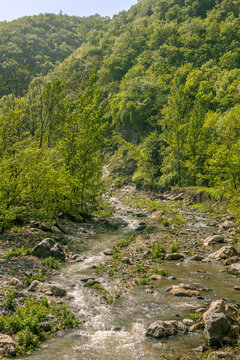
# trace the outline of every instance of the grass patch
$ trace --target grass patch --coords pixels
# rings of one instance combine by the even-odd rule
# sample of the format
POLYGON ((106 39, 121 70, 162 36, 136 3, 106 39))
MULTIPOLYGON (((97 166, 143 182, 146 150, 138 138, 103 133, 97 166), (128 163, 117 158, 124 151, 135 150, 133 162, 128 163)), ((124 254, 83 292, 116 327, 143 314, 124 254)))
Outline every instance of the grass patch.
POLYGON ((211 214, 212 213, 214 212, 214 208, 213 208, 211 203, 207 202, 208 203, 197 203, 193 205, 190 206, 198 211, 211 214))
POLYGON ((15 246, 13 246, 9 251, 3 254, 3 258, 8 259, 15 257, 21 257, 29 255, 31 255, 32 251, 32 249, 30 248, 26 248, 23 246, 19 248, 18 248, 15 246))
POLYGON ((162 211, 170 214, 174 214, 178 213, 178 209, 173 208, 171 205, 164 203, 162 203, 158 200, 152 200, 144 198, 124 198, 123 200, 125 204, 129 205, 133 207, 137 207, 141 209, 145 209, 150 213, 153 211, 162 211))
POLYGON ((42 259, 42 264, 46 266, 50 269, 55 269, 55 270, 59 269, 60 265, 61 265, 62 261, 56 258, 52 257, 47 257, 49 258, 42 259))
POLYGON ((171 245, 170 249, 171 253, 178 253, 180 249, 180 244, 177 242, 172 242, 171 245))
POLYGON ((158 259, 162 254, 166 253, 166 251, 165 246, 163 242, 155 242, 151 244, 151 253, 150 255, 152 259, 158 259))
POLYGON ((61 331, 67 328, 73 328, 77 326, 78 322, 75 318, 74 314, 67 308, 66 304, 57 305, 53 302, 49 303, 46 298, 42 298, 38 301, 32 297, 25 300, 24 305, 16 309, 12 314, 4 316, 0 316, 0 333, 11 335, 16 335, 16 355, 19 355, 30 352, 39 346, 40 342, 47 338, 47 334, 56 333, 57 331, 61 331), (46 332, 40 324, 47 321, 49 325, 46 332))
POLYGON ((44 274, 42 270, 40 270, 39 273, 33 274, 34 275, 29 275, 27 279, 26 280, 27 285, 29 285, 35 280, 39 281, 43 281, 44 277, 44 274))
POLYGON ((195 312, 197 313, 189 313, 187 317, 189 319, 194 321, 195 322, 200 322, 202 320, 203 316, 204 315, 200 312, 195 312))

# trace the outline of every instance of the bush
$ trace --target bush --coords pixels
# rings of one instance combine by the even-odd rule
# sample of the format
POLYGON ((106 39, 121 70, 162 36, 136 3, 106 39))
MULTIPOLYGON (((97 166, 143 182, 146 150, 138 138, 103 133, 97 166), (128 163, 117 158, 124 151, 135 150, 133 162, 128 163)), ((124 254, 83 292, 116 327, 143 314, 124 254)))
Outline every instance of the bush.
POLYGON ((68 309, 65 304, 58 305, 53 302, 49 304, 47 298, 42 298, 38 301, 33 298, 29 298, 25 301, 24 305, 18 308, 10 315, 4 316, 0 316, 0 332, 11 335, 17 335, 17 342, 16 351, 18 355, 28 352, 36 348, 39 344, 41 340, 45 339, 46 335, 43 329, 41 328, 40 323, 47 320, 49 315, 54 319, 54 323, 52 322, 49 323, 51 333, 62 330, 66 328, 71 328, 76 327, 78 323, 73 313, 68 309))
POLYGON ((175 242, 174 241, 171 245, 170 251, 172 252, 170 253, 178 253, 180 248, 180 247, 179 243, 175 242))
POLYGON ((158 259, 159 257, 162 253, 166 253, 166 251, 164 243, 158 242, 157 244, 156 242, 151 244, 151 250, 152 248, 151 257, 154 259, 158 259))
POLYGON ((42 259, 42 264, 47 266, 48 268, 53 269, 57 269, 55 270, 59 269, 61 262, 62 264, 61 260, 58 259, 53 257, 47 257, 49 258, 42 259))

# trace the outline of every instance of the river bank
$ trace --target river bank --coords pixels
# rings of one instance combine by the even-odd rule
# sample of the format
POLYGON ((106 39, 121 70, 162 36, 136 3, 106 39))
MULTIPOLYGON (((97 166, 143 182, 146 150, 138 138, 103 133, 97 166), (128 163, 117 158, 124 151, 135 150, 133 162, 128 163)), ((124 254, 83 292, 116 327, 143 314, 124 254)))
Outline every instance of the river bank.
MULTIPOLYGON (((199 211, 199 204, 192 204, 181 194, 165 194, 153 199, 153 195, 137 192, 133 187, 126 187, 110 195, 109 201, 115 208, 114 220, 92 219, 82 223, 76 219, 64 225, 64 237, 72 248, 68 255, 66 264, 58 270, 53 270, 48 283, 54 282, 66 290, 66 296, 55 299, 59 302, 66 301, 72 310, 81 321, 78 329, 43 344, 40 350, 30 355, 28 359, 56 359, 56 353, 59 353, 59 359, 128 359, 157 359, 182 355, 182 359, 193 358, 202 359, 206 351, 210 352, 202 333, 202 325, 194 331, 189 331, 190 327, 201 323, 201 316, 209 307, 211 301, 225 298, 227 302, 239 304, 239 277, 228 272, 228 268, 224 263, 226 259, 212 258, 208 256, 224 246, 232 246, 239 252, 238 238, 239 234, 236 225, 229 214, 221 214, 214 210, 209 212, 199 211), (146 336, 149 325, 156 321, 185 321, 188 332, 161 339, 146 336), (119 230, 113 229, 118 222, 119 230), (214 242, 214 236, 221 243, 214 242)), ((29 256, 8 260, 17 263, 25 262, 29 268, 30 260, 33 265, 30 271, 39 271, 41 261, 34 257, 29 256)), ((8 272, 1 279, 9 282, 9 275, 17 276, 16 272, 8 272)), ((234 356, 235 348, 230 351, 234 356)), ((19 265, 18 269, 25 268, 19 265)))

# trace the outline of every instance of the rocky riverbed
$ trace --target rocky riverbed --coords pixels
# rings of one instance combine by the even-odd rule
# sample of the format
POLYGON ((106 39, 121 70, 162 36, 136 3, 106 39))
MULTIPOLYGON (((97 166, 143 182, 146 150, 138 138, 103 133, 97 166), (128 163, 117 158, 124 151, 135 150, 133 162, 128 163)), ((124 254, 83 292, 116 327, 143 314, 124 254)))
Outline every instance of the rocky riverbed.
POLYGON ((1 259, 0 270, 2 287, 17 289, 20 298, 31 294, 54 299, 58 304, 65 300, 81 322, 78 329, 44 344, 40 351, 30 355, 29 359, 90 359, 95 360, 106 359, 178 359, 199 359, 238 358, 240 294, 239 281, 239 234, 237 225, 231 215, 220 212, 214 203, 200 203, 183 193, 167 193, 159 196, 137 192, 133 187, 125 187, 108 197, 115 209, 115 213, 112 219, 106 220, 96 217, 85 219, 80 216, 64 222, 59 219, 54 228, 49 229, 45 224, 33 223, 22 229, 20 233, 9 233, 2 236, 3 252, 14 243, 23 244, 30 243, 36 247, 31 255, 1 259), (51 276, 33 280, 30 285, 27 280, 33 275, 45 269, 40 257, 48 256, 62 257, 60 249, 63 249, 65 264, 58 270, 51 269, 51 276), (65 255, 64 248, 69 250, 65 255), (40 251, 44 248, 45 255, 40 251))

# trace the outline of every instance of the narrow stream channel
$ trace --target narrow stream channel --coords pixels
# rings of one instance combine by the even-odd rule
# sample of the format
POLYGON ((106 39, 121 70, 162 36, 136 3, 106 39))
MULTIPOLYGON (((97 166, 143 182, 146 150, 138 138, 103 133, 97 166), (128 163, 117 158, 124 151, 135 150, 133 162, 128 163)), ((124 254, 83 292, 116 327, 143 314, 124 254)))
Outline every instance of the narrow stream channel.
MULTIPOLYGON (((83 253, 87 257, 83 262, 66 265, 58 276, 53 279, 63 285, 71 298, 68 303, 77 315, 87 320, 78 329, 43 344, 40 349, 24 359, 35 360, 127 360, 145 359, 152 360, 163 359, 163 355, 168 351, 175 350, 176 353, 189 353, 191 349, 202 343, 202 338, 200 334, 192 333, 182 336, 178 336, 162 341, 146 338, 145 334, 147 325, 156 320, 182 319, 198 305, 204 304, 208 300, 224 297, 239 303, 239 294, 232 288, 237 285, 238 279, 222 271, 226 268, 220 264, 190 262, 187 258, 180 266, 173 262, 166 262, 165 267, 171 276, 175 276, 177 280, 164 279, 155 290, 153 294, 147 294, 144 287, 136 287, 134 294, 123 290, 106 275, 96 276, 94 267, 109 260, 109 256, 104 255, 104 250, 113 247, 114 243, 125 234, 136 227, 139 221, 133 214, 127 214, 128 207, 122 209, 115 215, 122 218, 129 224, 119 230, 96 235, 89 239, 83 253), (203 288, 209 288, 210 290, 202 293, 204 299, 190 298, 180 298, 169 295, 166 290, 169 286, 181 282, 196 284, 203 288), (93 289, 84 287, 83 279, 93 275, 107 289, 121 295, 112 305, 107 305, 93 289)), ((197 221, 196 230, 198 225, 204 227, 207 220, 200 214, 197 221)))

